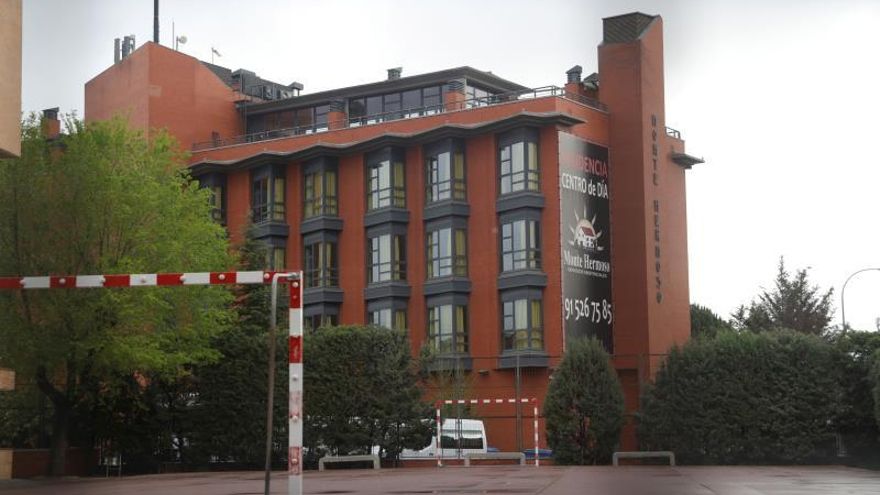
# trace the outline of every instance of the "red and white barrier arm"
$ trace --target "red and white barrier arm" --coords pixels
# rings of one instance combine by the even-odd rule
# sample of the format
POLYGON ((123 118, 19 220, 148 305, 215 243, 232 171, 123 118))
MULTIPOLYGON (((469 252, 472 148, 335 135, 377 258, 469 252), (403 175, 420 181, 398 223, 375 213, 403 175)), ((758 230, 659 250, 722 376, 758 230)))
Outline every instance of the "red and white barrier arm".
POLYGON ((275 272, 267 271, 234 271, 228 272, 155 273, 147 274, 70 275, 27 277, 0 277, 0 289, 27 290, 36 289, 113 288, 164 286, 269 284, 275 272))

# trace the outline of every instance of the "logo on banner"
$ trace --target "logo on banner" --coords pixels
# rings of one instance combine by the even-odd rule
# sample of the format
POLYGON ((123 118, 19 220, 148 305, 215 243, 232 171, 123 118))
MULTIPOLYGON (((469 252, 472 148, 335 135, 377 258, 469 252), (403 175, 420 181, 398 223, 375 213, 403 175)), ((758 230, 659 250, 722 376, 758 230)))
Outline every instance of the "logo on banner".
POLYGON ((574 212, 575 222, 574 226, 568 226, 574 237, 568 242, 572 246, 579 247, 587 251, 596 252, 600 252, 605 249, 599 243, 599 239, 602 235, 604 231, 598 231, 596 225, 597 214, 594 214, 591 220, 587 220, 586 208, 584 211, 584 218, 581 218, 576 211, 574 212))

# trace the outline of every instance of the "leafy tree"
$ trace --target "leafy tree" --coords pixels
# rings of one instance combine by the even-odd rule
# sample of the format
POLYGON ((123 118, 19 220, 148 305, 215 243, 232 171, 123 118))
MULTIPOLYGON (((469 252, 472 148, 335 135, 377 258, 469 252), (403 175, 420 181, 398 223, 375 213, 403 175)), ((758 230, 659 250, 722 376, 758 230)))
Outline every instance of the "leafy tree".
MULTIPOLYGON (((129 130, 122 120, 85 124, 69 120, 69 135, 53 145, 41 137, 39 123, 33 118, 23 125, 22 158, 0 162, 0 275, 138 273, 221 270, 231 265, 223 229, 211 220, 208 191, 200 190, 186 173, 178 145, 164 132, 147 141, 141 133, 129 130)), ((223 330, 229 319, 230 294, 221 288, 191 286, 172 289, 5 291, 0 296, 0 362, 33 379, 52 405, 52 474, 62 474, 71 431, 85 436, 92 423, 75 422, 74 412, 94 397, 137 374, 176 380, 194 364, 213 360, 219 356, 210 346, 210 338, 223 330)))
POLYGON ((690 304, 691 333, 691 337, 695 338, 703 336, 710 337, 715 336, 719 332, 732 330, 732 326, 707 307, 697 304, 690 304))
POLYGON ((780 258, 777 275, 772 290, 764 290, 747 306, 742 305, 731 315, 736 329, 756 332, 782 328, 788 328, 805 334, 822 335, 827 329, 832 316, 832 299, 833 288, 821 294, 819 287, 809 283, 807 269, 798 269, 792 274, 786 269, 783 258, 780 258))
MULTIPOLYGON (((258 466, 264 462, 267 383, 269 309, 271 301, 270 287, 265 285, 247 285, 241 287, 237 295, 236 307, 237 321, 229 330, 212 339, 212 346, 224 356, 219 361, 200 366, 195 371, 198 394, 197 406, 194 413, 196 426, 194 441, 200 460, 204 461, 214 457, 244 465, 258 466)), ((287 418, 287 314, 286 307, 288 299, 281 294, 284 286, 279 286, 278 332, 276 346, 276 371, 273 426, 275 439, 286 440, 287 418)), ((266 268, 266 245, 248 235, 239 250, 240 265, 243 270, 261 270, 266 268)), ((276 459, 287 453, 283 448, 275 452, 276 459)))
POLYGON ((609 462, 616 446, 624 418, 624 398, 619 380, 601 343, 594 338, 573 340, 569 344, 562 361, 552 377, 544 403, 548 446, 554 451, 554 461, 560 464, 596 464, 609 462))
POLYGON ((646 450, 673 450, 683 463, 706 464, 801 462, 823 458, 831 449, 835 427, 832 420, 838 415, 838 383, 834 348, 817 337, 789 331, 722 333, 713 339, 696 339, 672 350, 656 375, 655 383, 644 392, 639 415, 639 437, 646 450))
POLYGON ((878 428, 880 428, 880 350, 876 350, 873 356, 873 361, 871 373, 871 382, 873 385, 873 390, 874 412, 878 428))
POLYGON ((837 353, 835 367, 840 373, 840 382, 841 408, 834 422, 836 429, 843 436, 845 448, 851 457, 862 458, 880 455, 880 431, 874 417, 875 400, 872 395, 872 381, 871 376, 874 354, 880 351, 880 332, 851 331, 835 335, 832 342, 837 353))
POLYGON ((423 448, 430 440, 430 431, 426 421, 431 417, 430 406, 422 402, 406 333, 377 326, 341 326, 317 329, 309 332, 304 341, 305 405, 304 443, 311 457, 317 456, 322 448, 340 454, 368 451, 374 446, 379 446, 384 457, 395 458, 403 448, 423 448))

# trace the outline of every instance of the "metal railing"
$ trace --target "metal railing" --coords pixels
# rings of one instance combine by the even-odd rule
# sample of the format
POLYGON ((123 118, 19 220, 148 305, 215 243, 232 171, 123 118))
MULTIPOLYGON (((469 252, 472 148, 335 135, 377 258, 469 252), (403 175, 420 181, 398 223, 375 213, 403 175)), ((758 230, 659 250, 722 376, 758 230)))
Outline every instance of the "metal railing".
POLYGON ((667 136, 677 139, 681 140, 681 135, 680 131, 677 130, 669 127, 666 127, 666 132, 667 136))
POLYGON ((331 129, 357 127, 404 119, 421 117, 454 111, 474 109, 519 101, 550 97, 558 97, 570 100, 601 111, 607 111, 607 107, 596 99, 569 92, 559 86, 545 86, 521 91, 509 92, 462 100, 461 102, 448 102, 441 104, 408 109, 397 110, 362 116, 348 117, 342 120, 263 131, 226 138, 220 138, 194 143, 191 149, 196 151, 295 136, 325 132, 331 129))

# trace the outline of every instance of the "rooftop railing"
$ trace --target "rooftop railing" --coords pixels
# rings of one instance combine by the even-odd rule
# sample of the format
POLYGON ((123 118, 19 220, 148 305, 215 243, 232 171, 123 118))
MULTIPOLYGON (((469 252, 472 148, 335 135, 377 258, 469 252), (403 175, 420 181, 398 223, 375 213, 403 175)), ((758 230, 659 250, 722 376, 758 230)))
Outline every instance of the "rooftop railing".
POLYGON ((561 97, 603 111, 607 111, 607 107, 597 100, 567 91, 563 88, 555 86, 547 86, 520 91, 508 92, 464 100, 460 102, 447 102, 443 104, 391 111, 361 116, 349 116, 342 120, 331 121, 285 128, 268 130, 226 138, 219 138, 208 141, 193 143, 192 152, 235 145, 324 132, 333 129, 357 127, 391 121, 434 115, 447 112, 472 109, 491 106, 518 101, 550 97, 561 97))

